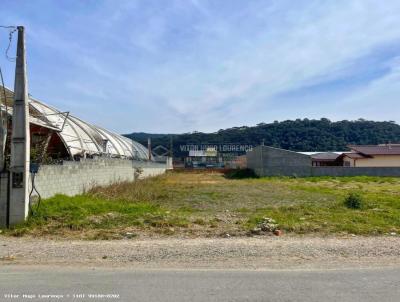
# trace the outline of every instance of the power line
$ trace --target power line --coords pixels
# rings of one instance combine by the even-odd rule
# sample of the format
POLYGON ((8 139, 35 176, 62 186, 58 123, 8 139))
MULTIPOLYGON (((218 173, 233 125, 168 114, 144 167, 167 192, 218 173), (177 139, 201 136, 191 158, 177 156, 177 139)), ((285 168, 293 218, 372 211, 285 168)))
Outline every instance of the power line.
MULTIPOLYGON (((2 122, 4 122, 3 117, 5 120, 5 130, 7 134, 8 130, 8 112, 7 95, 4 82, 4 79, 1 67, 0 68, 0 77, 4 99, 5 112, 3 114, 3 111, 1 107, 1 101, 0 104, 0 115, 2 122)), ((8 54, 9 50, 11 46, 13 34, 16 30, 17 32, 17 27, 15 26, 8 26, 0 25, 0 28, 8 29, 9 31, 9 42, 5 52, 5 55, 8 61, 13 61, 14 59, 9 57, 8 54)), ((6 163, 4 160, 4 167, 0 168, 5 168, 6 163)), ((1 152, 3 151, 2 149, 1 152)))
MULTIPOLYGON (((9 43, 6 49, 6 50, 5 54, 7 59, 12 62, 12 57, 11 59, 8 55, 8 52, 11 46, 12 40, 12 36, 15 31, 17 31, 17 27, 15 26, 10 26, 0 25, 0 28, 8 29, 9 31, 9 43)), ((6 109, 6 113, 5 115, 7 120, 8 111, 7 98, 5 87, 3 74, 0 66, 0 78, 3 92, 5 109, 6 109)), ((1 101, 0 103, 1 105, 1 101)))
POLYGON ((9 57, 8 53, 11 46, 12 40, 12 39, 14 32, 16 32, 18 28, 15 26, 8 26, 0 25, 0 28, 8 29, 9 31, 9 41, 8 45, 6 49, 5 55, 8 61, 14 62, 16 58, 15 57, 13 58, 9 57))
MULTIPOLYGON (((5 56, 6 54, 6 58, 10 61, 12 61, 16 58, 11 58, 8 56, 8 52, 11 46, 13 33, 18 30, 16 26, 10 26, 0 25, 0 28, 8 29, 9 31, 9 43, 6 49, 5 56)), ((4 98, 5 112, 6 124, 8 127, 8 111, 7 96, 5 88, 4 79, 1 67, 0 68, 0 77, 3 93, 4 98)), ((0 112, 1 115, 4 115, 2 114, 4 113, 0 112)), ((1 101, 0 103, 1 105, 1 101)))

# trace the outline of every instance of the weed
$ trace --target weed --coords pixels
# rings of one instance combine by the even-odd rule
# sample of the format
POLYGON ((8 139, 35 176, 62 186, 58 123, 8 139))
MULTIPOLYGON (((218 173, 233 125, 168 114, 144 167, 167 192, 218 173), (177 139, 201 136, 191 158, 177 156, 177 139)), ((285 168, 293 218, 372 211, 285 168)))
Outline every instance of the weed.
POLYGON ((350 209, 360 209, 362 208, 364 204, 364 200, 361 194, 360 193, 350 192, 346 197, 344 201, 345 206, 350 209))

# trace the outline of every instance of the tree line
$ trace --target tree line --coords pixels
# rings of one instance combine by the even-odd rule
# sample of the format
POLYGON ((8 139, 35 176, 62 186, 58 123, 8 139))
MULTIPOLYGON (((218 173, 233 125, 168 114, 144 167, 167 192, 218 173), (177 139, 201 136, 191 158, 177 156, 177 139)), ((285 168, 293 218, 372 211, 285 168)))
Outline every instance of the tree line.
POLYGON ((197 132, 178 134, 163 134, 135 133, 124 135, 147 146, 147 140, 150 136, 152 140, 152 146, 162 145, 168 148, 171 144, 171 139, 175 156, 185 156, 188 152, 183 152, 180 146, 192 144, 196 145, 215 144, 239 144, 256 146, 262 144, 294 151, 341 151, 348 150, 347 145, 352 144, 369 144, 400 143, 400 126, 393 121, 386 121, 380 122, 361 119, 353 121, 345 120, 333 122, 326 118, 317 119, 301 119, 281 121, 275 121, 272 123, 261 123, 251 127, 245 126, 222 129, 213 133, 207 133, 197 132))

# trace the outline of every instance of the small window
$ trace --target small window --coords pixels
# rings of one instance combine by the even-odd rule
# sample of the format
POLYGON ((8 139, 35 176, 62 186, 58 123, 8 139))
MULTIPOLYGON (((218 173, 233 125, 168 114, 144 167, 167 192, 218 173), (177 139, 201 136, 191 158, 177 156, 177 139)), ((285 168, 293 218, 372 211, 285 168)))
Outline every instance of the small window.
POLYGON ((344 166, 346 167, 350 167, 350 162, 348 161, 344 161, 344 166))

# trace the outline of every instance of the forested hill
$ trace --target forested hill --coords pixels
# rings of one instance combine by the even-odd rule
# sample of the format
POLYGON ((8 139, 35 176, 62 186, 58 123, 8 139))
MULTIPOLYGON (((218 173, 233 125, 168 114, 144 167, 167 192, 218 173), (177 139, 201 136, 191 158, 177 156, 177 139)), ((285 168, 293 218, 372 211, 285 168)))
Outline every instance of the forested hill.
POLYGON ((147 138, 152 137, 152 146, 162 145, 168 147, 170 144, 170 138, 172 137, 175 155, 182 154, 180 146, 184 145, 193 144, 201 145, 208 144, 227 144, 231 143, 257 146, 264 140, 265 145, 277 147, 295 151, 335 151, 347 150, 346 146, 349 144, 380 144, 389 142, 396 143, 400 143, 400 126, 392 121, 384 122, 377 122, 360 119, 355 121, 351 121, 345 120, 336 122, 332 122, 325 118, 319 120, 301 119, 269 123, 262 123, 252 127, 243 126, 230 128, 213 133, 203 133, 199 132, 168 135, 170 134, 158 134, 134 133, 125 135, 147 146, 147 138))

